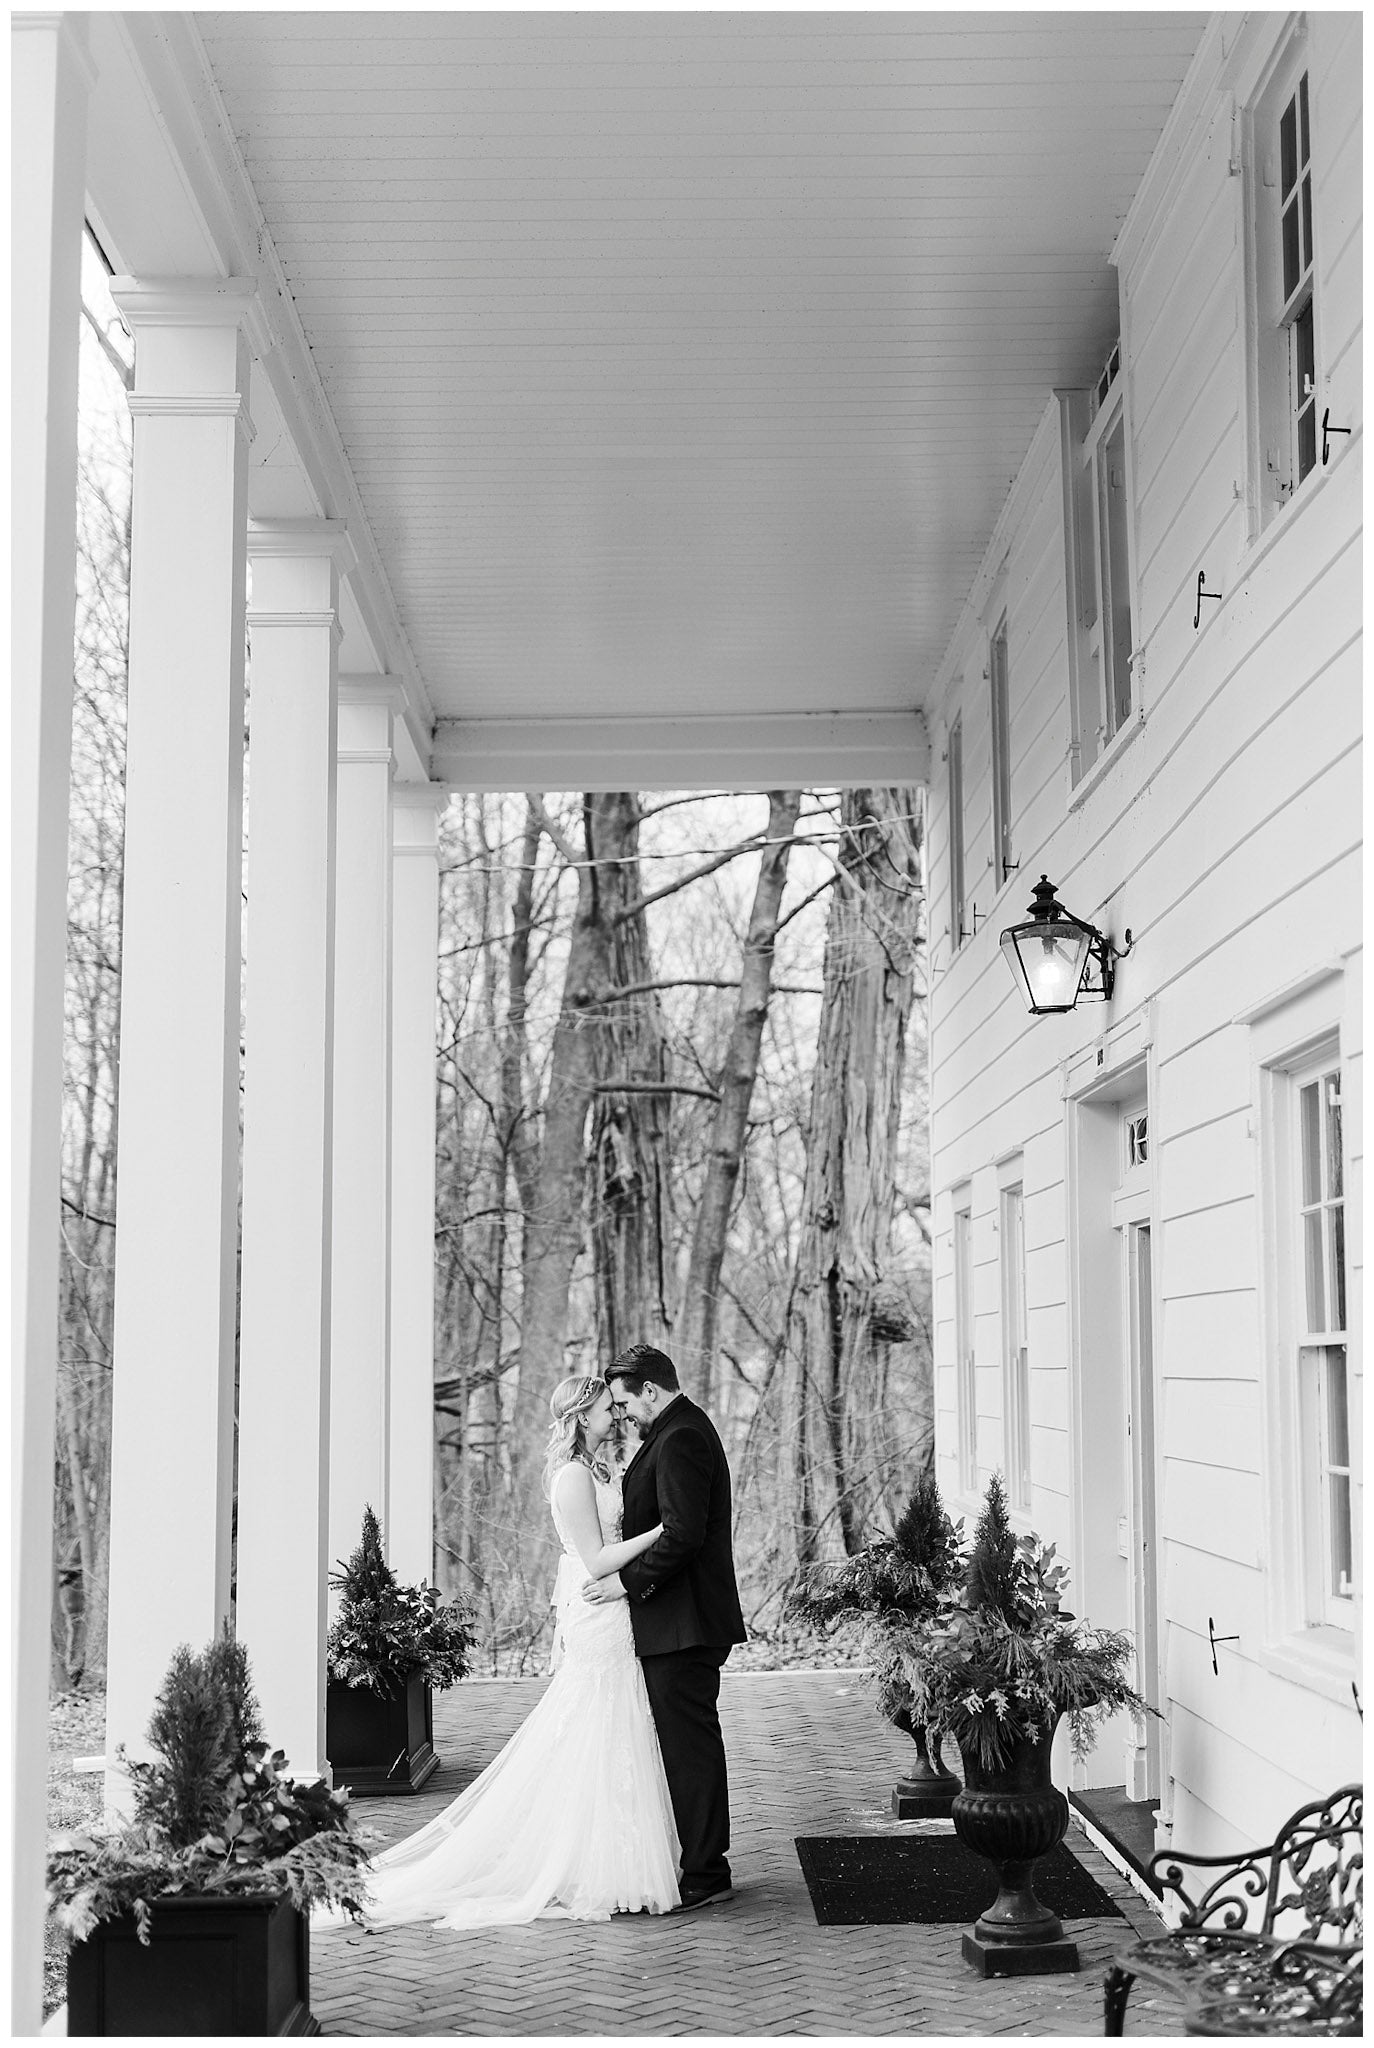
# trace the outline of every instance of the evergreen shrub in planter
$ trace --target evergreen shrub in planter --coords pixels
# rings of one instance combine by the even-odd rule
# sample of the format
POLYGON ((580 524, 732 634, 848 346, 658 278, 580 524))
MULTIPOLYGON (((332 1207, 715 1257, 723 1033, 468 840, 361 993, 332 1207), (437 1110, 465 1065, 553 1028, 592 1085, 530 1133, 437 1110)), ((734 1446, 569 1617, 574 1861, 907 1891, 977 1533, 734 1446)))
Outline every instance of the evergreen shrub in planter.
POLYGON ((872 1668, 872 1684, 879 1712, 913 1740, 916 1756, 892 1792, 893 1811, 898 1818, 948 1817, 960 1780, 944 1767, 938 1734, 932 1743, 924 1718, 918 1712, 906 1665, 913 1626, 932 1619, 960 1575, 960 1530, 946 1514, 932 1473, 922 1472, 891 1538, 877 1538, 854 1555, 839 1562, 818 1562, 804 1568, 788 1593, 787 1612, 822 1628, 847 1627, 859 1630, 859 1654, 872 1668))
POLYGON ((181 1647, 172 1660, 147 1733, 155 1761, 122 1762, 134 1785, 134 1814, 128 1824, 60 1839, 48 1861, 49 1898, 58 1926, 74 1940, 68 1961, 68 2033, 98 2035, 312 2034, 319 2031, 309 2008, 309 1908, 316 1904, 338 1905, 357 1919, 365 1899, 366 1849, 351 1824, 346 1793, 284 1776, 285 1756, 263 1741, 245 1650, 225 1635, 198 1656, 181 1647))
POLYGON ((330 1578, 343 1597, 327 1641, 327 1751, 336 1781, 358 1796, 418 1792, 438 1768, 432 1733, 432 1691, 448 1689, 466 1674, 474 1633, 471 1613, 460 1603, 442 1604, 438 1592, 427 1585, 401 1586, 385 1559, 378 1519, 369 1505, 364 1511, 360 1544, 344 1569, 330 1578))

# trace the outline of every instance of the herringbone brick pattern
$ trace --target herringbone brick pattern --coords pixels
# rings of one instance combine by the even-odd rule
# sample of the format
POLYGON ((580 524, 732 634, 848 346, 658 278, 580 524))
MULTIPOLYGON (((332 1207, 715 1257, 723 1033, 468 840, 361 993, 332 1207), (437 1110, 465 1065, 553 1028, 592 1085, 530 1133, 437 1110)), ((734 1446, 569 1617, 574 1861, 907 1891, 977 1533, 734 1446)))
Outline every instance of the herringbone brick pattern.
MULTIPOLYGON (((682 1918, 626 1917, 595 1925, 559 1921, 457 1934, 426 1926, 313 1936, 312 2006, 326 2034, 365 2036, 709 2036, 808 2035, 1075 2036, 1101 2033, 1101 1975, 1115 1950, 1161 1924, 1077 1832, 1069 1842, 1128 1918, 1072 1923, 1084 1963, 1080 1975, 983 1981, 962 1961, 958 1926, 818 1927, 793 1845, 797 1834, 909 1833, 929 1824, 892 1821, 888 1793, 910 1753, 906 1740, 879 1720, 855 1677, 844 1672, 729 1674, 722 1688, 722 1716, 730 1762, 736 1895, 731 1903, 682 1918)), ((545 1680, 467 1682, 435 1702, 436 1741, 444 1766, 419 1797, 359 1802, 358 1814, 388 1842, 418 1827, 471 1780, 535 1703, 545 1680)), ((1130 2008, 1132 2033, 1181 2035, 1180 2007, 1139 1984, 1130 2008)))

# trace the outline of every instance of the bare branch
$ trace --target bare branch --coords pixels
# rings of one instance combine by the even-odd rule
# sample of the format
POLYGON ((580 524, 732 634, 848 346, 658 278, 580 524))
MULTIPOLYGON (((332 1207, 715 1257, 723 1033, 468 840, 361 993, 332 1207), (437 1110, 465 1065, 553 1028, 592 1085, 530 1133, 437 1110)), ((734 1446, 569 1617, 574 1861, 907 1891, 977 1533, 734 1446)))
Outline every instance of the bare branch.
POLYGON ((623 1080, 613 1080, 594 1084, 592 1092, 598 1094, 631 1094, 660 1095, 677 1094, 693 1096, 713 1101, 719 1101, 719 1094, 712 1089, 695 1087, 687 1084, 647 1082, 623 1080))
POLYGON ((817 900, 823 893, 841 879, 840 875, 837 871, 829 876, 781 918, 776 928, 775 934, 780 931, 813 902, 817 900))
MULTIPOLYGON (((702 976, 645 981, 602 991, 599 1000, 608 1002, 626 997, 683 987, 699 987, 725 989, 734 989, 742 986, 740 977, 716 977, 702 976)), ((823 995, 823 988, 808 985, 773 982, 771 986, 774 992, 792 994, 823 995)))

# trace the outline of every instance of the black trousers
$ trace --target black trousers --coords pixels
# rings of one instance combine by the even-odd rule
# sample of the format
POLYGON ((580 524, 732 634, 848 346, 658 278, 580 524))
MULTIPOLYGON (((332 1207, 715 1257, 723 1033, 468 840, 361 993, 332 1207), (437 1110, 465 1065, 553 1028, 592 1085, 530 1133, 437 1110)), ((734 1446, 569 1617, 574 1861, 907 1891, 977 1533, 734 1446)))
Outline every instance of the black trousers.
POLYGON ((729 1812, 726 1760, 718 1713, 720 1670, 729 1653, 728 1648, 701 1646, 642 1658, 641 1665, 660 1744, 681 1847, 681 1867, 684 1882, 728 1880, 729 1812))

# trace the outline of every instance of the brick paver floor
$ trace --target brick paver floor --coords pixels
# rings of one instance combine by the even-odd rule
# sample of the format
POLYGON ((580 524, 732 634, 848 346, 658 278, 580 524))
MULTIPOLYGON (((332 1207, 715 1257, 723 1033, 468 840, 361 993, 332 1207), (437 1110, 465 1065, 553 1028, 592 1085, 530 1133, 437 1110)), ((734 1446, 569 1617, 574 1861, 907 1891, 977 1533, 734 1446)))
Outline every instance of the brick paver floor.
MULTIPOLYGON (((983 1981, 961 1960, 959 1926, 818 1927, 794 1847, 796 1835, 902 1834, 941 1823, 896 1823, 890 1815, 890 1787, 911 1753, 908 1742, 878 1718, 855 1675, 839 1672, 727 1673, 722 1686, 722 1717, 730 1765, 736 1897, 728 1904, 681 1918, 632 1916, 601 1923, 539 1922, 529 1926, 456 1933, 428 1926, 312 1936, 312 2007, 326 2034, 365 2036, 710 2036, 809 2035, 1072 2036, 1100 2034, 1102 1972, 1117 1947, 1162 1923, 1076 1829, 1068 1842, 1127 1917, 1071 1922, 1084 1964, 1080 1974, 983 1981)), ((443 1766, 418 1797, 358 1802, 358 1815, 390 1842, 428 1820, 489 1761, 539 1697, 545 1679, 467 1681, 435 1702, 436 1743, 443 1766)), ((1180 2006, 1139 1984, 1130 2009, 1132 2034, 1181 2035, 1180 2006)))

